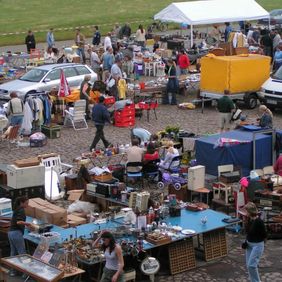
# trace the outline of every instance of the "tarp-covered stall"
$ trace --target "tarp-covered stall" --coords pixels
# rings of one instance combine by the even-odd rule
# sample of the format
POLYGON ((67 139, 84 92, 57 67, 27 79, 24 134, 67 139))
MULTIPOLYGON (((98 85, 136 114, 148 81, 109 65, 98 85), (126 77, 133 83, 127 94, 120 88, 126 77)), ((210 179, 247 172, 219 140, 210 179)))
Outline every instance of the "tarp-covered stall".
POLYGON ((217 167, 220 165, 232 164, 235 166, 240 166, 242 170, 242 174, 245 176, 249 175, 249 171, 253 169, 253 137, 255 136, 256 149, 255 158, 255 165, 257 169, 272 165, 272 135, 258 133, 253 136, 253 132, 236 130, 214 135, 213 135, 197 139, 195 145, 197 164, 206 166, 206 173, 213 175, 218 175, 217 167), (222 137, 239 141, 238 144, 226 144, 221 147, 219 141, 222 137))

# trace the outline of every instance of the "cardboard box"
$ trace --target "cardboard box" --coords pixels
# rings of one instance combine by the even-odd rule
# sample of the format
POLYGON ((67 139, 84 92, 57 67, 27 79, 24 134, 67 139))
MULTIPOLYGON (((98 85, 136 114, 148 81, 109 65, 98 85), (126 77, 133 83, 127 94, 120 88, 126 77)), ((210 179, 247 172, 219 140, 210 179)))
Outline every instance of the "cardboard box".
POLYGON ((85 190, 70 190, 72 191, 68 191, 67 194, 69 195, 68 198, 69 201, 73 201, 80 200, 81 197, 85 190))
POLYGON ((81 217, 75 216, 76 215, 69 214, 67 217, 67 221, 69 226, 72 227, 84 224, 86 224, 86 219, 81 217))
POLYGON ((29 201, 28 207, 25 210, 26 216, 29 216, 35 218, 35 208, 38 206, 36 202, 32 201, 32 199, 30 200, 29 201))
POLYGON ((49 203, 49 202, 40 198, 33 198, 28 201, 31 202, 35 203, 40 206, 45 206, 51 203, 49 203))
POLYGON ((39 198, 34 198, 29 201, 28 215, 41 220, 45 222, 46 223, 52 224, 60 226, 68 224, 67 223, 67 210, 52 204, 39 198))

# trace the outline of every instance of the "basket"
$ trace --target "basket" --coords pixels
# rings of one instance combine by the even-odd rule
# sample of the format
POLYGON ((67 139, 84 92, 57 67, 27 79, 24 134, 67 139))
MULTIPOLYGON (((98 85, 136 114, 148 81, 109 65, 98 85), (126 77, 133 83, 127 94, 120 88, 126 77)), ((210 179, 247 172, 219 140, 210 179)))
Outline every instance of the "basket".
POLYGON ((159 240, 152 239, 149 235, 146 237, 146 241, 152 244, 157 245, 162 245, 167 244, 171 242, 171 237, 167 237, 159 240))
POLYGON ((107 182, 111 181, 113 177, 112 178, 112 173, 106 173, 99 175, 95 175, 94 178, 96 181, 103 182, 107 182))

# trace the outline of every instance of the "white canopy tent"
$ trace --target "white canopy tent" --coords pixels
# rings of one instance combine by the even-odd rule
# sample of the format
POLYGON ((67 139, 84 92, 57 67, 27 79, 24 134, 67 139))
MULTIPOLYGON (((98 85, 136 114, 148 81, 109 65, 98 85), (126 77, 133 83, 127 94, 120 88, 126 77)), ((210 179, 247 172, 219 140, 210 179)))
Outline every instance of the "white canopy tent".
POLYGON ((232 22, 250 20, 255 20, 263 18, 269 18, 269 13, 254 0, 205 0, 203 1, 196 1, 172 3, 154 16, 154 20, 159 20, 167 22, 172 22, 188 24, 191 28, 191 47, 193 44, 193 25, 204 25, 217 23, 232 22))

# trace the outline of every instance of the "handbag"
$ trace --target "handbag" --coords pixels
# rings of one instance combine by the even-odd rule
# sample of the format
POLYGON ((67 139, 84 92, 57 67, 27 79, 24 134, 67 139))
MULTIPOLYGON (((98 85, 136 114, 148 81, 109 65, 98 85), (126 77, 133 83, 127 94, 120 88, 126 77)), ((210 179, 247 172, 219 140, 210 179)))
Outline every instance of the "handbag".
POLYGON ((248 248, 248 242, 246 240, 242 243, 241 248, 245 250, 246 249, 248 248))

